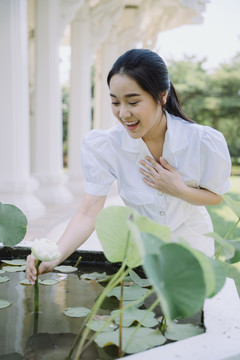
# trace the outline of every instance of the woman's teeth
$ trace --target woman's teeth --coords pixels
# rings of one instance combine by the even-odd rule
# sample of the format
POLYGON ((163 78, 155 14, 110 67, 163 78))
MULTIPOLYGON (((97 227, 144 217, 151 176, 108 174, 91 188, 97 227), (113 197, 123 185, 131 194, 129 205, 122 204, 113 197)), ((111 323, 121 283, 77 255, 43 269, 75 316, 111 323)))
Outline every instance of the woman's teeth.
POLYGON ((140 121, 136 121, 134 122, 126 122, 124 123, 128 126, 132 126, 135 125, 140 121))

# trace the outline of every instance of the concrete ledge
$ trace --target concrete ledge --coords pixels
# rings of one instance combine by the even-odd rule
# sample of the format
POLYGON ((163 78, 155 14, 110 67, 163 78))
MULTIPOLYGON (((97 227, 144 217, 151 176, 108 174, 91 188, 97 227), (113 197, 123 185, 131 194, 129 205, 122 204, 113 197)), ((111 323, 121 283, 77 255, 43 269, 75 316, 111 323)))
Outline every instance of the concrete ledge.
POLYGON ((208 359, 215 360, 240 359, 240 300, 233 280, 228 278, 222 290, 214 297, 205 301, 204 310, 204 316, 206 329, 205 333, 194 337, 152 349, 136 354, 125 357, 130 360, 144 360, 149 359, 153 360, 158 359, 175 360, 179 359, 186 360, 199 360, 208 359))

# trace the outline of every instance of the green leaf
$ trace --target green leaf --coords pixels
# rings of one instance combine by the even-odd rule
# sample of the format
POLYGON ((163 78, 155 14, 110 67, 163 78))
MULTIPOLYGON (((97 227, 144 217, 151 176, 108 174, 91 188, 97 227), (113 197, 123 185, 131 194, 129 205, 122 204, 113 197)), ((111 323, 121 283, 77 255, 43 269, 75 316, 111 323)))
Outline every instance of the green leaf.
POLYGON ((10 280, 9 277, 5 276, 0 276, 0 283, 2 283, 6 282, 10 280))
MULTIPOLYGON (((147 292, 147 289, 143 289, 143 288, 135 284, 129 287, 124 287, 123 296, 124 294, 124 300, 137 300, 147 292)), ((108 297, 113 296, 117 297, 119 300, 121 296, 121 286, 117 286, 107 294, 108 297)))
POLYGON ((238 239, 235 240, 227 240, 227 242, 228 242, 234 247, 235 251, 235 253, 233 257, 226 262, 233 264, 239 262, 240 262, 240 240, 238 239))
POLYGON ((152 235, 156 237, 165 243, 165 242, 169 242, 171 237, 171 231, 169 227, 164 225, 161 225, 143 216, 139 216, 135 221, 138 228, 141 233, 147 233, 152 235))
MULTIPOLYGON (((158 321, 154 316, 156 315, 152 312, 148 312, 148 310, 140 310, 135 307, 131 307, 123 311, 123 315, 122 324, 124 327, 128 327, 132 325, 132 323, 136 321, 142 324, 142 326, 147 327, 153 327, 157 325, 158 325, 158 321)), ((120 310, 116 310, 111 312, 112 317, 113 316, 118 315, 118 317, 114 319, 117 324, 120 324, 120 310)))
POLYGON ((136 211, 127 207, 121 206, 112 206, 104 209, 100 212, 96 220, 95 228, 100 241, 104 251, 106 258, 111 262, 122 262, 125 260, 126 252, 127 245, 129 240, 129 250, 127 254, 127 265, 131 268, 141 265, 142 261, 139 251, 133 240, 130 235, 128 224, 128 219, 133 216, 135 219, 141 216, 136 211))
POLYGON ((87 316, 90 312, 90 310, 84 307, 71 307, 66 309, 65 308, 64 313, 65 315, 70 317, 74 317, 78 318, 79 317, 83 317, 87 316))
POLYGON ((130 269, 129 274, 132 280, 138 285, 142 287, 147 287, 151 286, 151 283, 149 279, 145 279, 140 277, 136 272, 130 269))
POLYGON ((8 301, 0 299, 0 309, 2 309, 8 307, 12 305, 13 304, 8 301))
POLYGON ((98 331, 104 326, 105 326, 101 331, 105 332, 109 332, 114 331, 117 327, 117 325, 112 322, 110 322, 107 326, 106 324, 111 317, 109 316, 105 316, 95 315, 93 320, 85 326, 89 327, 89 328, 94 331, 98 331))
POLYGON ((27 225, 27 220, 26 216, 22 212, 22 211, 13 205, 0 203, 0 241, 6 246, 13 246, 17 244, 22 241, 26 233, 27 225))
POLYGON ((9 260, 1 259, 2 262, 9 265, 14 266, 21 266, 26 265, 26 260, 21 259, 17 259, 9 260))
POLYGON ((103 273, 93 272, 88 274, 86 273, 81 275, 81 278, 87 280, 94 280, 98 281, 99 280, 105 280, 109 277, 106 273, 106 272, 103 273))
POLYGON ((214 232, 206 234, 206 235, 212 237, 218 245, 218 247, 216 250, 218 251, 218 248, 223 248, 222 249, 220 253, 224 255, 226 259, 229 259, 233 257, 235 252, 235 248, 234 247, 230 242, 226 240, 216 233, 214 232))
MULTIPOLYGON (((126 300, 124 301, 123 302, 123 308, 127 306, 131 303, 132 303, 132 300, 126 300)), ((139 308, 144 304, 144 300, 143 300, 139 301, 139 302, 135 304, 135 307, 139 308)))
POLYGON ((169 323, 166 331, 164 334, 167 339, 172 340, 177 340, 177 341, 181 340, 194 336, 202 334, 204 332, 203 328, 198 327, 192 324, 183 324, 173 323, 169 323))
POLYGON ((196 313, 202 306, 205 298, 206 288, 202 267, 196 257, 188 249, 181 245, 176 243, 171 243, 161 246, 159 254, 147 254, 144 263, 144 268, 149 280, 150 278, 161 303, 161 307, 164 313, 169 320, 173 320, 179 317, 187 317, 196 313))
POLYGON ((26 267, 25 265, 21 266, 5 266, 3 267, 4 271, 9 272, 16 272, 25 271, 26 267))
POLYGON ((6 273, 5 272, 5 271, 1 269, 0 270, 0 274, 6 273))
POLYGON ((145 253, 144 256, 147 254, 155 254, 159 252, 160 247, 166 243, 167 242, 164 242, 158 237, 154 235, 147 233, 141 233, 141 241, 142 241, 144 245, 144 249, 145 253))
POLYGON ((55 270, 63 273, 69 273, 78 271, 78 268, 76 267, 64 265, 59 265, 61 266, 57 266, 53 269, 55 270))
POLYGON ((39 283, 42 285, 50 286, 52 285, 56 285, 58 282, 58 280, 50 279, 47 279, 43 280, 39 280, 39 283))
POLYGON ((224 267, 222 262, 216 259, 209 258, 209 260, 213 269, 215 278, 215 287, 212 293, 209 297, 211 297, 217 294, 221 289, 224 286, 226 278, 226 271, 224 267))
POLYGON ((182 245, 186 247, 196 258, 199 262, 202 268, 203 273, 206 287, 206 292, 205 297, 209 297, 213 296, 215 288, 215 282, 216 282, 214 270, 211 261, 210 263, 210 258, 200 251, 193 248, 187 243, 183 240, 180 241, 182 241, 182 245))
POLYGON ((227 205, 228 205, 238 218, 240 218, 240 202, 235 200, 232 200, 229 196, 224 194, 223 196, 222 196, 227 205))
MULTIPOLYGON (((134 331, 135 331, 135 327, 132 327, 123 329, 122 346, 124 350, 129 354, 137 353, 151 348, 156 346, 160 346, 166 342, 166 339, 159 330, 155 330, 147 328, 139 328, 136 333, 131 342, 126 349, 125 349, 129 339, 134 331)), ((98 334, 95 340, 98 346, 102 347, 107 346, 113 344, 117 346, 119 345, 119 331, 118 328, 115 332, 107 333, 106 332, 98 334)))

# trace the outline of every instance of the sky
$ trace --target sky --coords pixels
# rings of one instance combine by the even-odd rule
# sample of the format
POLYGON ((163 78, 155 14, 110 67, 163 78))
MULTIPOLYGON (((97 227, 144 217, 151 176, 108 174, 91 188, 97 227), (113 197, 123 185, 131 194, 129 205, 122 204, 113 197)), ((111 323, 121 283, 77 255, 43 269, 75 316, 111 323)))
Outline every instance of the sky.
POLYGON ((240 0, 210 0, 206 5, 206 10, 202 13, 203 21, 201 24, 185 25, 159 34, 159 38, 157 46, 159 55, 167 62, 170 59, 180 60, 184 58, 184 54, 189 55, 196 55, 198 59, 208 58, 205 64, 205 68, 211 70, 218 67, 220 63, 226 62, 238 52, 240 52, 240 0))

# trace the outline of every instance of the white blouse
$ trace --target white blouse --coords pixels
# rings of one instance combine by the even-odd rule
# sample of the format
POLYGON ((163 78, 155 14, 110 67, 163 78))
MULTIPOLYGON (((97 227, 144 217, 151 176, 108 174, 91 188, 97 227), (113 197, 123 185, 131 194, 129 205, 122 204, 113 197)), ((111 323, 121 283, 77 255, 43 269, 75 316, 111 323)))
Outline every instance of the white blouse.
MULTIPOLYGON (((211 222, 204 207, 192 205, 178 198, 160 192, 150 187, 143 182, 142 175, 139 170, 139 161, 147 155, 152 157, 151 153, 143 140, 131 138, 124 127, 120 124, 108 130, 92 130, 83 140, 81 154, 82 167, 86 182, 86 193, 98 196, 107 195, 112 183, 117 180, 119 194, 126 205, 135 209, 141 214, 163 225, 168 225, 173 232, 186 223, 193 229, 198 229, 202 233, 211 231, 211 222)), ((231 172, 231 160, 225 139, 221 133, 212 128, 185 121, 166 112, 167 118, 167 128, 162 156, 179 171, 188 186, 204 188, 218 194, 223 194, 230 189, 229 177, 231 172)))

